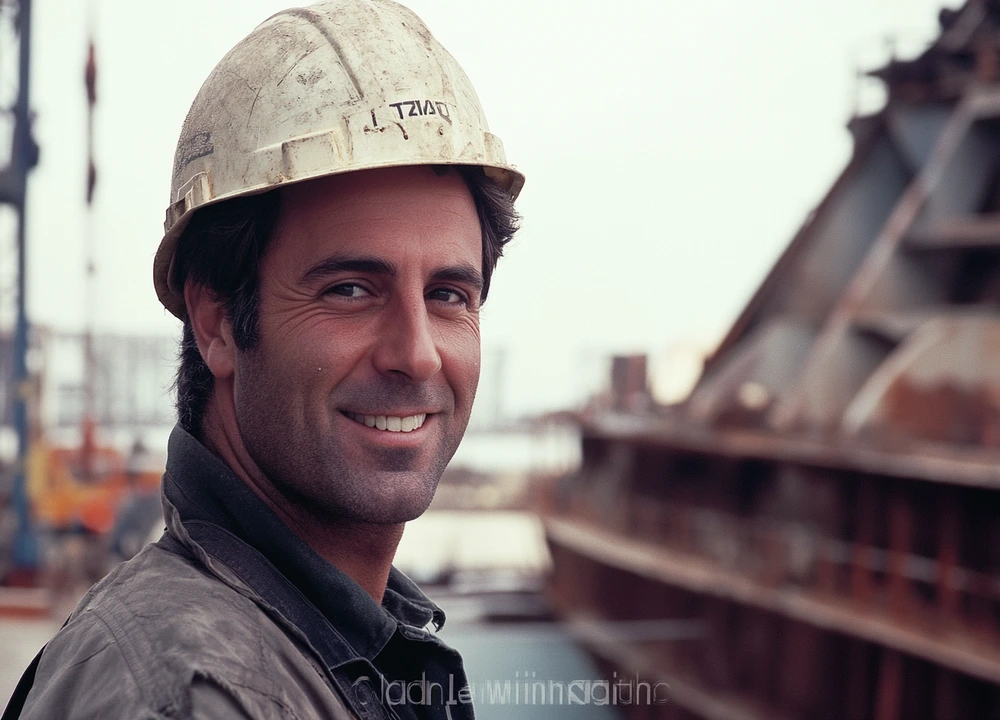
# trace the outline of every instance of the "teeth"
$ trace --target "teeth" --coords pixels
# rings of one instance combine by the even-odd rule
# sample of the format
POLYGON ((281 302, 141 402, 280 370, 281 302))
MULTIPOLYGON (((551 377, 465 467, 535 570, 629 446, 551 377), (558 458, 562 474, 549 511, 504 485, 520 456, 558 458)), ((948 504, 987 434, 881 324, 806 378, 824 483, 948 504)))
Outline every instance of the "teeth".
POLYGON ((390 432, 411 432, 421 427, 425 422, 427 415, 422 414, 404 417, 379 415, 379 416, 348 413, 349 417, 358 422, 367 426, 390 432))

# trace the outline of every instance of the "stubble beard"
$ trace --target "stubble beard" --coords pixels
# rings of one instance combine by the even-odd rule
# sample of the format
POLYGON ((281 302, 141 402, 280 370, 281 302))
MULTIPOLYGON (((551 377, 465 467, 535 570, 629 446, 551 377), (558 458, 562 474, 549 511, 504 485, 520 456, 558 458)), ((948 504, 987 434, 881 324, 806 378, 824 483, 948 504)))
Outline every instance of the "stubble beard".
MULTIPOLYGON (((454 437, 444 434, 430 467, 415 468, 420 452, 411 449, 369 448, 372 468, 359 468, 350 463, 336 437, 310 432, 303 414, 293 415, 283 400, 289 395, 274 379, 280 377, 257 349, 240 352, 238 361, 240 381, 235 400, 236 421, 245 447, 268 481, 289 504, 294 516, 304 512, 323 523, 344 523, 397 524, 418 518, 431 503, 439 481, 464 434, 466 422, 454 430, 454 437)), ((363 389, 370 396, 387 396, 401 391, 390 382, 380 387, 363 389)))

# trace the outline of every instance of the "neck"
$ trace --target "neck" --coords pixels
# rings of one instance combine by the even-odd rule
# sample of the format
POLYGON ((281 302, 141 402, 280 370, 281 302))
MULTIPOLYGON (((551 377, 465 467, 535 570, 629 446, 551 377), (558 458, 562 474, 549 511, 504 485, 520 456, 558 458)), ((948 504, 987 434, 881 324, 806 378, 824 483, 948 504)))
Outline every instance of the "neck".
POLYGON ((308 537, 292 523, 290 527, 320 555, 359 584, 376 602, 381 603, 387 583, 393 559, 404 528, 404 524, 376 525, 365 523, 339 522, 318 527, 308 537))
POLYGON ((378 603, 382 601, 393 559, 404 528, 404 523, 383 525, 318 517, 304 508, 292 502, 272 484, 250 456, 242 441, 234 418, 228 421, 229 414, 218 412, 217 393, 213 393, 204 413, 200 441, 218 457, 270 507, 292 531, 328 562, 355 581, 378 603))

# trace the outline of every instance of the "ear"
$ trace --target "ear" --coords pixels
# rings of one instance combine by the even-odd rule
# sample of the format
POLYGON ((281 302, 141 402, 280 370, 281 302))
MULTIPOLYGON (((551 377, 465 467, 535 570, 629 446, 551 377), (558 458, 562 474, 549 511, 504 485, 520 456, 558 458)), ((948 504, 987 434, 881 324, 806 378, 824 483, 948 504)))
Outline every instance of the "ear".
POLYGON ((215 378, 223 379, 232 375, 236 364, 236 349, 231 326, 221 303, 216 300, 205 286, 188 280, 185 284, 184 291, 185 303, 200 354, 215 378))

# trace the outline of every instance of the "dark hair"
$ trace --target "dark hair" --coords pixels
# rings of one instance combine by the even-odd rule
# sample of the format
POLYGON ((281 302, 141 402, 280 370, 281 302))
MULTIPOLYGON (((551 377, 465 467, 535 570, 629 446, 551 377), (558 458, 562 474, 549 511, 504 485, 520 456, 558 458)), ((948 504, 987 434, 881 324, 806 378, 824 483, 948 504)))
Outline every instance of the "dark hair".
MULTIPOLYGON (((194 214, 179 243, 175 261, 177 287, 183 287, 186 279, 203 286, 221 304, 232 325, 235 344, 240 351, 255 347, 259 337, 259 282, 258 267, 277 222, 280 210, 280 195, 276 190, 267 193, 233 199, 201 209, 194 214)), ((477 166, 455 166, 471 192, 479 217, 482 234, 482 264, 483 284, 481 303, 486 301, 492 274, 505 247, 517 230, 520 218, 508 193, 503 190, 477 166)), ((196 437, 200 437, 203 414, 213 389, 214 377, 200 354, 189 317, 185 315, 179 351, 179 364, 175 384, 177 395, 176 404, 179 425, 196 437)), ((440 175, 446 174, 447 166, 435 166, 434 171, 440 175)))

